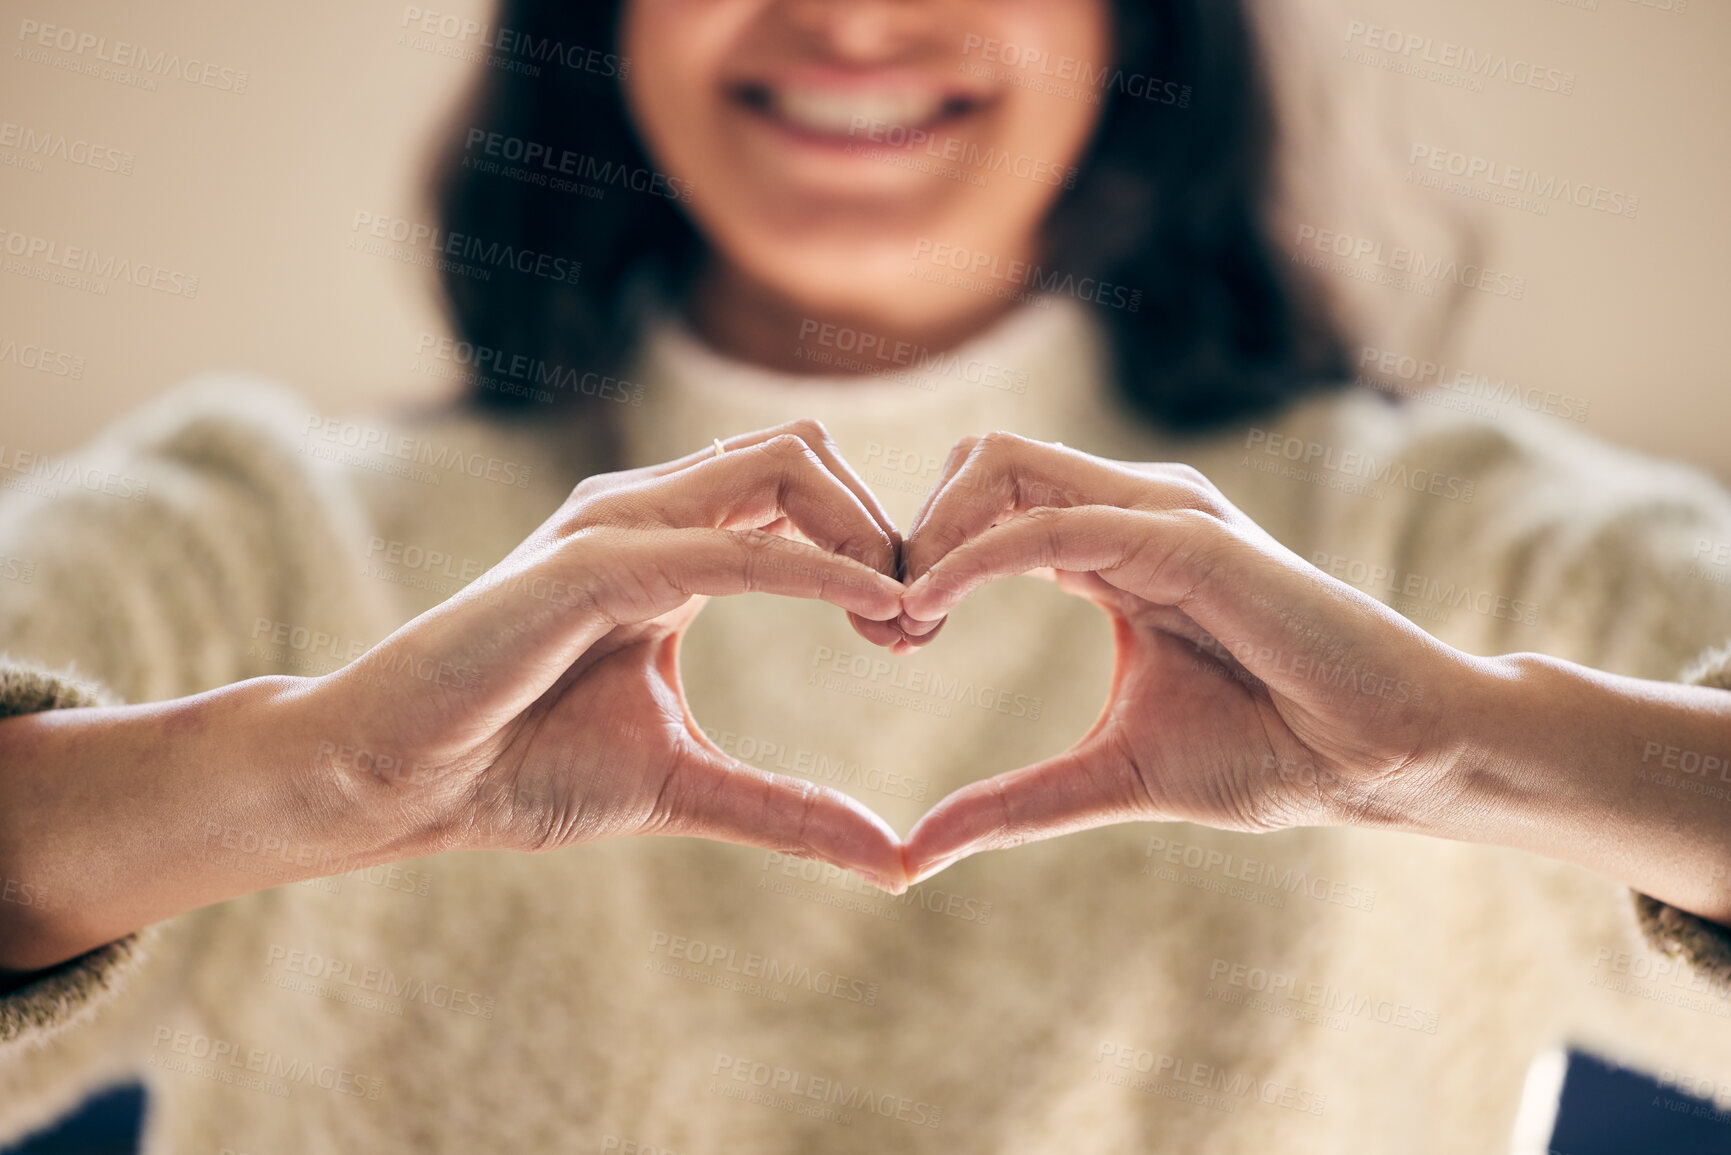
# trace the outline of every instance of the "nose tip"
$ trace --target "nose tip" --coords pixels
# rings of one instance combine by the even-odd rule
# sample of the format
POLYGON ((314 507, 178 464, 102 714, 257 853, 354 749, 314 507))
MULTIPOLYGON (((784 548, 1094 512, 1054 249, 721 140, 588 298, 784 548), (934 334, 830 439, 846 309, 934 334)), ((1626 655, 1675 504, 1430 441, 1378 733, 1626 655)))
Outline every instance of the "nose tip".
POLYGON ((926 17, 922 11, 929 5, 911 0, 799 0, 786 8, 788 21, 801 31, 820 40, 829 51, 842 58, 862 62, 874 61, 905 48, 909 40, 918 34, 926 17))

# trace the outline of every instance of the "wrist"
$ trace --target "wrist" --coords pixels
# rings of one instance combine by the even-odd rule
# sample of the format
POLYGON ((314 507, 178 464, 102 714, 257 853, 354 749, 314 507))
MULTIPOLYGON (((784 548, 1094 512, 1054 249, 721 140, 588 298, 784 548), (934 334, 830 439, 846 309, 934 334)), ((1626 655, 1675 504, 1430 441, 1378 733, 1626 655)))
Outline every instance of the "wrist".
POLYGON ((321 877, 448 849, 446 809, 438 800, 451 795, 451 775, 422 763, 418 748, 404 743, 370 717, 370 701, 354 696, 352 687, 329 675, 318 678, 262 679, 254 709, 261 743, 269 743, 269 774, 293 811, 288 826, 298 840, 293 852, 298 865, 319 867, 304 877, 321 877))
POLYGON ((0 734, 0 877, 30 886, 32 904, 0 903, 0 967, 23 972, 50 966, 165 918, 260 889, 346 871, 380 860, 391 845, 366 807, 342 793, 307 753, 320 729, 308 678, 254 679, 171 701, 41 712, 5 720, 0 734))
POLYGON ((1515 846, 1530 844, 1534 830, 1545 822, 1557 797, 1553 773, 1573 737, 1571 724, 1559 706, 1567 697, 1567 664, 1537 653, 1518 653, 1486 658, 1463 654, 1455 690, 1439 710, 1437 737, 1428 749, 1436 772, 1432 786, 1412 799, 1400 825, 1407 831, 1457 840, 1515 846))

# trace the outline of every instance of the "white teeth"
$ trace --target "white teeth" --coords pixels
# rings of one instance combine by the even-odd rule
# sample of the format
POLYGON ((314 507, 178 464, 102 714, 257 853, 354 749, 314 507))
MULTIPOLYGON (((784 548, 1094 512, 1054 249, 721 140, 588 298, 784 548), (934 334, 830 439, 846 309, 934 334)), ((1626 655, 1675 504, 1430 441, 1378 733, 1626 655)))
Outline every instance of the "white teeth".
POLYGON ((938 94, 902 91, 840 93, 831 89, 771 89, 771 106, 780 117, 799 127, 822 133, 845 135, 862 126, 873 123, 917 126, 933 120, 944 107, 944 98, 938 94))

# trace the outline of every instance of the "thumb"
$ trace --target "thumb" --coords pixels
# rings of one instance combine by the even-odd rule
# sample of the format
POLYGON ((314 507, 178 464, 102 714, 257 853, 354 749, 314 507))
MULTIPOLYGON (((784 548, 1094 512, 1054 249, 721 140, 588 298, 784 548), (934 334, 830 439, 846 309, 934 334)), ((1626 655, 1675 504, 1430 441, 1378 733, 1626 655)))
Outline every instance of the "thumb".
POLYGON ((910 886, 975 853, 1014 846, 1092 828, 1153 817, 1152 806, 1137 771, 1107 735, 1107 728, 1098 724, 1093 732, 1067 751, 1037 763, 963 786, 938 802, 910 831, 905 845, 910 886))
POLYGON ((699 735, 679 743, 652 816, 641 833, 706 838, 826 861, 859 874, 882 889, 901 894, 907 887, 901 840, 880 816, 847 794, 800 779, 759 769, 727 755, 699 735))

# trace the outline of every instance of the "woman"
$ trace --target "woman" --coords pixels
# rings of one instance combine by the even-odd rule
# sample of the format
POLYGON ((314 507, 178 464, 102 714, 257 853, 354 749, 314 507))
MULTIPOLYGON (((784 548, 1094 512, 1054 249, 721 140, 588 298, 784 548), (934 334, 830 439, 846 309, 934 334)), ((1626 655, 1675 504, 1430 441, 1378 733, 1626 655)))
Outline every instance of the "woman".
POLYGON ((1506 1144, 1528 1060, 1567 1037, 1709 1086, 1731 1066, 1721 1013, 1724 826, 1694 786, 1726 730, 1718 692, 1617 677, 1671 678, 1731 632, 1731 603, 1688 571, 1701 542, 1731 541, 1731 502, 1709 482, 1528 422, 1493 429, 1323 386, 1344 373, 1341 338, 1266 231, 1270 123, 1244 12, 1220 4, 801 4, 762 0, 634 0, 617 13, 514 7, 477 34, 489 72, 447 160, 439 254, 482 406, 395 423, 323 421, 277 391, 219 380, 133 418, 83 460, 135 486, 4 509, 6 554, 33 559, 36 581, 5 591, 0 868, 17 898, 1 905, 0 1127, 45 1121, 100 1079, 142 1070, 152 1086, 151 1145, 162 1150, 1493 1150, 1506 1144), (1434 636, 1324 570, 1409 600, 1434 636), (1641 948, 1629 885, 1650 938, 1682 959, 1641 948), (1041 569, 1060 584, 993 580, 1041 569))

